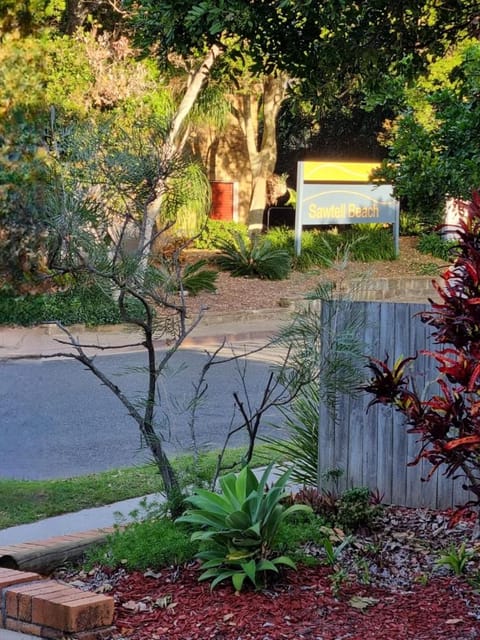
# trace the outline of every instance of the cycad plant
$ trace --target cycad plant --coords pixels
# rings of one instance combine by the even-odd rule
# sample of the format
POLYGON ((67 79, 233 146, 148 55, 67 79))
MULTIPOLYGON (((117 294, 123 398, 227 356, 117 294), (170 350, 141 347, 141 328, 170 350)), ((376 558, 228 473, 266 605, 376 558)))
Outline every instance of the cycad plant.
POLYGON ((243 237, 240 233, 233 231, 230 239, 222 239, 217 242, 217 247, 222 252, 217 259, 217 263, 222 270, 230 271, 233 276, 250 276, 273 280, 280 280, 285 279, 289 276, 291 269, 291 257, 287 250, 274 248, 270 242, 257 235, 250 239, 243 237))
POLYGON ((281 502, 287 495, 286 486, 291 474, 289 470, 284 473, 268 488, 267 483, 272 471, 271 463, 259 479, 249 467, 245 466, 239 474, 231 473, 219 479, 221 494, 199 488, 186 500, 193 506, 175 521, 191 523, 196 529, 190 539, 204 544, 197 556, 202 562, 203 571, 198 580, 212 580, 211 589, 224 580, 231 579, 235 590, 239 593, 247 577, 256 588, 263 586, 268 572, 278 573, 278 567, 282 565, 295 568, 294 562, 286 555, 275 556, 274 547, 280 525, 285 518, 298 511, 311 512, 310 507, 297 504, 287 507, 281 502))
POLYGON ((159 283, 165 292, 174 292, 185 291, 192 295, 196 295, 202 291, 212 292, 216 292, 216 281, 218 273, 209 269, 206 269, 207 261, 202 259, 186 266, 180 271, 177 265, 171 265, 166 261, 156 266, 158 279, 159 283))

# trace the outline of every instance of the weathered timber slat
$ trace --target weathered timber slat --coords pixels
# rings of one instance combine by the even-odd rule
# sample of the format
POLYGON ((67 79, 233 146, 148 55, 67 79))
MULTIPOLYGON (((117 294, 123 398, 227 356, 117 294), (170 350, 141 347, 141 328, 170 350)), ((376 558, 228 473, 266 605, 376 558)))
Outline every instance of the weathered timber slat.
MULTIPOLYGON (((449 508, 465 502, 469 497, 462 487, 464 478, 451 479, 444 476, 439 469, 429 481, 425 481, 432 467, 426 460, 414 466, 409 466, 419 452, 418 435, 408 433, 402 416, 389 407, 375 405, 367 411, 367 406, 372 397, 364 392, 358 396, 339 395, 335 420, 322 401, 319 410, 319 488, 331 488, 321 477, 330 470, 340 468, 343 472, 338 489, 365 486, 384 494, 384 502, 415 507, 449 508)), ((436 391, 438 374, 434 359, 421 354, 425 350, 438 350, 431 335, 432 329, 420 321, 418 314, 430 308, 427 304, 388 302, 351 302, 340 311, 341 321, 335 320, 340 331, 343 322, 348 322, 347 313, 358 314, 363 318, 363 327, 358 336, 365 354, 383 361, 388 353, 390 366, 398 358, 419 354, 409 370, 419 391, 427 385, 427 397, 436 391)), ((332 321, 336 301, 323 302, 319 311, 324 333, 328 336, 328 323, 332 321)), ((323 356, 328 356, 328 341, 325 341, 323 356)), ((366 379, 370 373, 365 369, 366 379)))

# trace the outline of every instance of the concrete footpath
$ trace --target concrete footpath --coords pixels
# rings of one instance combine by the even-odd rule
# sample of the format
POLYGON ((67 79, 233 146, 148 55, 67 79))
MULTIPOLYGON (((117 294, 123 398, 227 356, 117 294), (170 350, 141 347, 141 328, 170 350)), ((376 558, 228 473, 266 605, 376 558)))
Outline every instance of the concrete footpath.
MULTIPOLYGON (((287 323, 295 306, 294 301, 289 308, 261 309, 242 312, 206 314, 199 324, 195 327, 182 344, 182 348, 200 347, 204 345, 220 344, 224 340, 228 342, 248 341, 252 339, 267 339, 275 334, 282 325, 287 323)), ((72 353, 73 349, 66 334, 56 324, 52 323, 29 328, 17 327, 1 327, 0 332, 0 359, 33 357, 38 358, 72 353)), ((102 326, 97 328, 89 328, 82 325, 75 325, 68 328, 73 337, 83 345, 90 345, 85 349, 87 353, 113 353, 121 351, 135 351, 142 350, 140 334, 123 325, 102 326)), ((160 348, 166 344, 165 338, 159 335, 156 339, 156 345, 160 348)))
MULTIPOLYGON (((140 503, 145 499, 149 502, 162 500, 158 494, 123 501, 114 504, 49 518, 33 523, 0 530, 0 565, 12 568, 25 569, 19 563, 24 561, 35 568, 35 558, 42 554, 42 548, 47 555, 54 547, 65 550, 66 557, 71 557, 70 549, 74 546, 81 550, 83 545, 88 544, 94 539, 101 540, 111 531, 114 525, 132 519, 129 514, 140 507, 140 503)), ((240 345, 261 340, 268 342, 290 318, 295 305, 292 303, 291 307, 251 311, 241 313, 207 314, 183 343, 182 348, 193 348, 212 347, 222 343, 240 345)), ((61 357, 61 353, 72 353, 72 347, 58 342, 69 339, 55 324, 31 328, 8 327, 0 329, 0 359, 23 358, 61 357)), ((140 337, 122 326, 104 327, 94 329, 76 326, 68 328, 72 334, 82 345, 91 345, 88 350, 92 353, 114 353, 125 350, 123 345, 129 345, 126 350, 141 350, 140 337), (106 350, 97 350, 96 345, 109 346, 106 350)), ((0 640, 28 640, 39 637, 0 628, 0 640)), ((157 341, 158 349, 166 345, 165 340, 160 336, 157 341)))
POLYGON ((72 513, 47 518, 33 523, 16 526, 0 530, 0 560, 2 548, 20 543, 26 543, 42 541, 53 537, 64 536, 96 529, 109 529, 117 524, 131 520, 130 514, 135 510, 140 509, 140 503, 145 499, 150 503, 162 500, 161 496, 157 494, 130 499, 109 505, 87 509, 72 513))

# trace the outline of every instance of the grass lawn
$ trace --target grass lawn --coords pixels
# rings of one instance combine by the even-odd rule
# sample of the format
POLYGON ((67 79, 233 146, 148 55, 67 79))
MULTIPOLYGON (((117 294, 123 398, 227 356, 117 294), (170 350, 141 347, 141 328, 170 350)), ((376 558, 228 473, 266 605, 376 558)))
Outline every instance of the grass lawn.
MULTIPOLYGON (((34 481, 0 480, 0 529, 36 521, 48 517, 92 507, 100 506, 118 501, 162 491, 162 482, 156 467, 152 464, 108 471, 96 474, 66 479, 34 481)), ((218 452, 203 453, 199 461, 196 475, 192 455, 180 456, 171 461, 178 472, 182 483, 193 484, 196 477, 202 482, 213 478, 218 452)), ((252 464, 261 465, 272 459, 272 453, 266 445, 257 447, 252 464)), ((224 464, 232 464, 241 459, 243 449, 231 449, 226 452, 224 464)))

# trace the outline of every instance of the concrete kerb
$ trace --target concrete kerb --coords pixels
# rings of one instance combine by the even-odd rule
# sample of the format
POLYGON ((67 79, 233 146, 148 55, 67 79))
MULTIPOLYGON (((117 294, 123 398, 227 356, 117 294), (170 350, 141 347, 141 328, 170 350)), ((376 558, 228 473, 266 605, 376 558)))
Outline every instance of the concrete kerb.
MULTIPOLYGON (((215 343, 224 338, 228 341, 248 340, 261 337, 269 338, 280 326, 291 318, 291 313, 302 308, 309 303, 301 294, 287 298, 280 298, 276 308, 248 310, 231 312, 211 312, 207 310, 199 325, 195 328, 183 344, 186 349, 215 343)), ((42 354, 49 356, 58 352, 68 350, 68 345, 59 344, 58 339, 64 340, 66 336, 54 323, 30 328, 4 327, 0 328, 0 359, 18 356, 30 355, 37 357, 42 354)), ((407 278, 376 278, 368 281, 358 289, 353 287, 355 299, 362 300, 421 302, 427 302, 428 298, 437 296, 430 277, 420 276, 407 278)), ((105 345, 110 347, 109 352, 127 342, 137 342, 141 337, 125 325, 115 325, 90 328, 79 324, 68 328, 73 335, 81 338, 82 342, 94 345, 105 345)), ((160 337, 157 341, 159 349, 166 341, 160 337)))
MULTIPOLYGON (((290 308, 263 309, 236 313, 207 314, 193 330, 182 344, 182 348, 192 348, 219 343, 224 339, 227 343, 262 338, 267 339, 273 336, 283 323, 288 322, 296 305, 292 303, 290 308)), ((48 357, 62 353, 71 353, 72 347, 59 341, 68 341, 67 337, 56 324, 52 323, 27 328, 21 327, 1 327, 0 332, 0 360, 19 356, 48 357)), ((135 351, 144 348, 139 344, 143 336, 125 325, 110 325, 91 328, 83 325, 73 325, 68 328, 71 334, 83 344, 92 345, 92 351, 102 353, 100 347, 109 347, 103 353, 112 353, 125 350, 135 351), (125 349, 123 345, 132 344, 136 345, 125 349)), ((158 349, 164 347, 167 343, 164 337, 158 336, 155 342, 158 349)))

